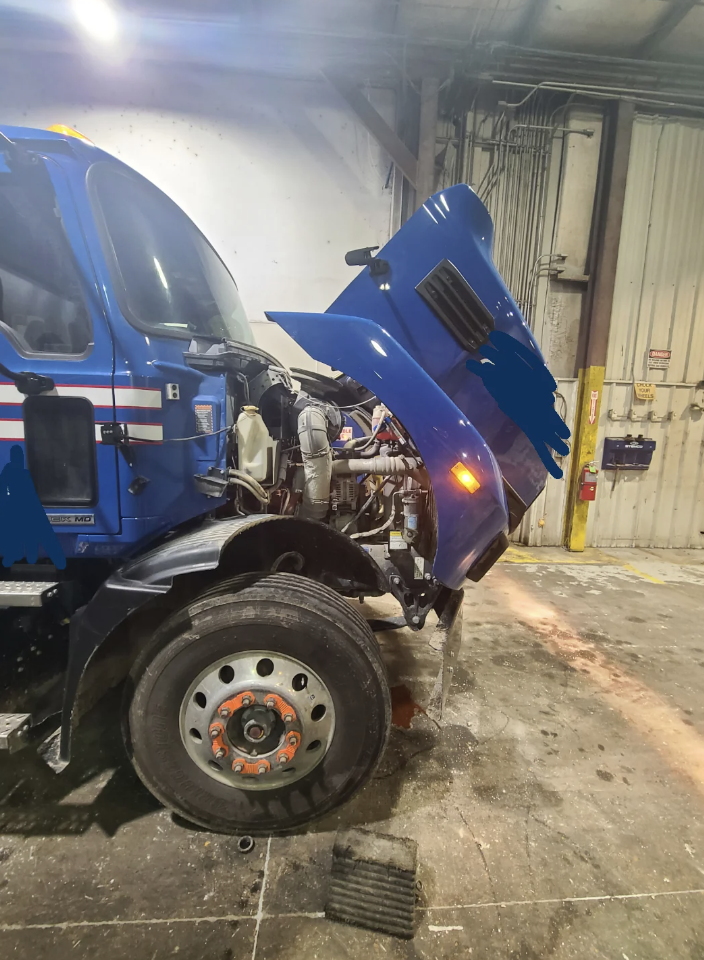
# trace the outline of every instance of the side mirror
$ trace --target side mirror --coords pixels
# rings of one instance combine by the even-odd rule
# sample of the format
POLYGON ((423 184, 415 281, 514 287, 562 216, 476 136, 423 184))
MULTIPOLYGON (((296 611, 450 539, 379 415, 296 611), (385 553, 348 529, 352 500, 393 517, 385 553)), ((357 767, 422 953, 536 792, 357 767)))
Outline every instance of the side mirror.
POLYGON ((388 273, 390 269, 388 261, 371 256, 374 250, 379 250, 379 245, 358 249, 347 252, 345 256, 345 261, 347 265, 354 266, 369 266, 371 276, 377 276, 388 273))

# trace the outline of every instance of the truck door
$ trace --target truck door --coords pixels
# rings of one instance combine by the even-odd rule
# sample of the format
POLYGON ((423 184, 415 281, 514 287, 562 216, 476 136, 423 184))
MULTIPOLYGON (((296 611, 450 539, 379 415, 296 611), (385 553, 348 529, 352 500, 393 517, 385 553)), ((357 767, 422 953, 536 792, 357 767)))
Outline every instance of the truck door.
POLYGON ((0 468, 8 461, 13 444, 21 445, 38 493, 67 556, 76 555, 78 543, 120 533, 116 447, 101 443, 101 423, 115 421, 113 385, 113 347, 100 296, 69 187, 72 177, 85 178, 85 165, 66 154, 59 161, 22 150, 23 158, 0 155, 0 361, 10 372, 29 371, 49 377, 56 383, 54 389, 36 396, 24 396, 10 379, 0 372, 0 468))

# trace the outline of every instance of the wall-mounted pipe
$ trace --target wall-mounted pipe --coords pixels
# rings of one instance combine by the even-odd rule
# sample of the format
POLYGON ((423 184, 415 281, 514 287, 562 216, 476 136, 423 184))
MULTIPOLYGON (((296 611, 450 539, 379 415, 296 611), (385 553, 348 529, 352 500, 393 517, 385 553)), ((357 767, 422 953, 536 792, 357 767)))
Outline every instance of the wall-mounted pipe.
MULTIPOLYGON (((704 104, 690 103, 680 99, 657 99, 653 96, 647 97, 642 94, 657 94, 659 91, 615 86, 611 87, 593 84, 580 84, 558 81, 545 81, 535 84, 493 78, 491 85, 526 89, 530 92, 520 101, 516 103, 503 102, 499 104, 507 109, 513 110, 523 107, 538 91, 549 91, 563 93, 576 93, 584 96, 602 100, 612 100, 625 99, 631 102, 652 106, 670 107, 704 113, 704 104)), ((662 96, 670 98, 681 96, 694 100, 704 101, 704 94, 679 94, 675 91, 663 91, 662 96)))

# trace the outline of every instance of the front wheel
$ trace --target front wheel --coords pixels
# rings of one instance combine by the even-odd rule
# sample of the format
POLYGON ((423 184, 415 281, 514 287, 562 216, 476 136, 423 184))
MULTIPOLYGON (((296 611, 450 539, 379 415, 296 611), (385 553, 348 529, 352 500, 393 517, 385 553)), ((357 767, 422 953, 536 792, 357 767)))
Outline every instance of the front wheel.
POLYGON ((162 803, 186 819, 216 831, 257 834, 289 830, 304 825, 347 801, 366 781, 382 756, 390 725, 391 705, 385 670, 375 638, 361 615, 334 591, 298 576, 277 572, 233 594, 226 587, 179 610, 166 621, 135 664, 126 716, 126 742, 133 764, 144 784, 162 803))

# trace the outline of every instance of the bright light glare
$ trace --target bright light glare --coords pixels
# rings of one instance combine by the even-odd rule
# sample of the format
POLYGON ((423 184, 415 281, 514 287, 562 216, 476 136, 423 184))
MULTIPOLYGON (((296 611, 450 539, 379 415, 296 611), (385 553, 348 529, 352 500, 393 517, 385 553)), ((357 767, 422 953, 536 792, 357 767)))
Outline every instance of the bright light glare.
POLYGON ((92 39, 102 43, 113 43, 117 38, 119 31, 118 19, 114 10, 105 0, 73 0, 73 6, 76 17, 81 26, 92 39))
POLYGON ((387 353, 379 343, 375 340, 371 340, 371 344, 378 353, 387 358, 387 353))
POLYGON ((168 290, 168 284, 165 276, 161 266, 157 258, 154 256, 153 260, 155 267, 162 284, 164 288, 168 290))
POLYGON ((460 461, 452 467, 450 471, 465 489, 472 493, 479 489, 481 485, 475 476, 460 461))

